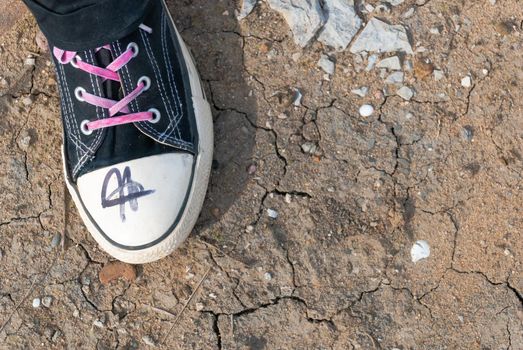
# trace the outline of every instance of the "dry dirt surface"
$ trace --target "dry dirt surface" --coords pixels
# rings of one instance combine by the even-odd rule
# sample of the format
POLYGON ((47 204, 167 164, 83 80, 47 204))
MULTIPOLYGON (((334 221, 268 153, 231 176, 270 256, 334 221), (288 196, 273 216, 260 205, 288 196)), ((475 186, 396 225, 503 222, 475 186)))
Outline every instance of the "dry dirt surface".
POLYGON ((229 0, 174 0, 168 2, 182 35, 191 47, 213 106, 216 134, 216 151, 212 180, 203 214, 194 232, 179 251, 156 263, 135 267, 115 264, 99 249, 82 224, 75 208, 64 194, 60 155, 61 135, 58 93, 49 54, 35 44, 37 28, 28 14, 1 32, 0 53, 0 349, 319 349, 523 349, 523 29, 523 8, 519 0, 436 0, 422 1, 408 0, 385 11, 358 13, 366 23, 373 16, 407 28, 414 53, 401 56, 404 84, 416 93, 409 102, 395 94, 397 86, 384 83, 388 72, 376 67, 366 70, 371 56, 334 51, 315 40, 304 48, 297 46, 285 20, 262 0, 250 15, 239 22, 234 14, 239 4, 229 0), (410 250, 419 239, 430 244, 430 256, 413 263, 410 250), (326 74, 317 64, 322 54, 336 64, 334 74, 326 74), (358 111, 363 104, 373 105, 375 112, 365 118, 358 111), (370 89, 364 98, 350 92, 362 86, 370 89), (299 104, 296 90, 304 96, 299 104))

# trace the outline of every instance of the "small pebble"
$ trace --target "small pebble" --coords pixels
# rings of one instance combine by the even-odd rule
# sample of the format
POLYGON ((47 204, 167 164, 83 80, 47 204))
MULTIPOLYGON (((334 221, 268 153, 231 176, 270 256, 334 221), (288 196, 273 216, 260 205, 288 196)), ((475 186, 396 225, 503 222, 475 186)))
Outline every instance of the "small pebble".
POLYGON ((208 296, 213 299, 216 299, 217 297, 217 295, 213 293, 209 293, 208 296))
POLYGON ((42 299, 42 305, 48 308, 52 305, 53 297, 51 296, 47 296, 42 299))
POLYGON ((467 75, 461 80, 461 85, 466 88, 470 88, 472 84, 472 81, 471 77, 467 75))
POLYGON ((407 101, 410 101, 414 95, 414 91, 410 88, 406 86, 403 86, 395 93, 402 98, 407 101))
POLYGON ((93 325, 99 328, 104 328, 104 326, 103 322, 102 322, 99 320, 95 320, 93 323, 93 325))
POLYGON ((256 164, 252 164, 248 167, 247 171, 249 175, 253 175, 256 172, 257 168, 256 164))
POLYGON ((375 54, 374 54, 370 56, 369 55, 367 67, 366 66, 365 71, 369 72, 370 71, 375 67, 377 61, 379 56, 375 54))
POLYGON ((368 93, 369 92, 369 88, 367 87, 362 87, 360 88, 351 90, 351 93, 355 94, 361 97, 365 97, 368 93))
POLYGON ((439 81, 444 78, 444 74, 443 71, 439 70, 434 70, 433 73, 434 79, 435 81, 439 81))
POLYGON ((29 96, 22 98, 22 103, 26 106, 30 106, 33 102, 32 98, 29 96))
POLYGON ((202 303, 198 302, 194 305, 196 306, 196 310, 199 312, 203 310, 204 309, 204 305, 202 303))
POLYGON ((249 224, 246 228, 246 232, 247 232, 249 233, 254 231, 254 226, 250 225, 249 224))
POLYGON ((404 73, 402 72, 394 72, 390 74, 385 81, 386 84, 390 84, 399 85, 403 83, 404 79, 404 73))
POLYGON ((41 302, 40 298, 35 298, 34 300, 33 298, 32 304, 33 308, 39 308, 41 304, 41 302))
POLYGON ((440 33, 440 31, 438 27, 434 27, 430 28, 430 33, 434 35, 439 35, 440 33))
POLYGON ((57 330, 56 330, 53 335, 51 340, 54 342, 56 342, 61 335, 62 335, 61 331, 57 330))
POLYGON ((430 256, 430 247, 428 242, 424 240, 417 240, 411 249, 411 256, 412 262, 416 263, 417 262, 430 256))
POLYGON ((402 17, 406 19, 412 17, 412 16, 414 13, 415 9, 413 7, 411 8, 410 8, 402 14, 402 17))
POLYGON ((335 63, 326 55, 322 54, 320 60, 319 60, 317 65, 326 73, 330 75, 333 75, 335 70, 335 63))
POLYGON ((471 142, 474 136, 474 130, 472 126, 468 125, 467 125, 463 127, 462 131, 462 135, 464 139, 471 142))
POLYGON ((287 193, 285 196, 285 201, 288 205, 289 204, 292 202, 292 197, 291 195, 287 193))
POLYGON ((359 114, 363 117, 367 117, 371 116, 374 112, 374 107, 368 104, 364 104, 366 105, 362 105, 359 110, 359 114))
POLYGON ((298 89, 294 89, 294 94, 293 105, 296 106, 301 106, 301 103, 303 96, 300 90, 298 89))
POLYGON ((394 56, 383 59, 377 65, 378 68, 384 68, 390 70, 401 70, 401 64, 400 60, 398 56, 394 56))
POLYGON ((36 62, 35 58, 31 57, 29 57, 24 60, 24 65, 29 66, 34 66, 36 62))
POLYGON ((152 337, 147 335, 142 337, 142 341, 147 345, 152 347, 156 347, 156 343, 152 337))
POLYGON ((124 279, 128 282, 132 282, 136 279, 137 275, 135 266, 121 262, 110 262, 103 267, 99 273, 99 279, 102 284, 107 285, 116 280, 120 278, 124 279))
POLYGON ((314 154, 316 152, 317 148, 316 144, 315 144, 311 142, 307 142, 303 144, 302 144, 301 148, 304 153, 314 154))
POLYGON ((269 281, 272 280, 272 277, 271 273, 267 272, 264 274, 264 276, 265 280, 269 281))
POLYGON ((61 240, 61 235, 60 233, 56 233, 53 237, 51 243, 51 247, 54 248, 56 247, 60 244, 61 240))
POLYGON ((267 213, 269 217, 273 219, 277 219, 279 214, 278 213, 278 212, 272 209, 267 209, 267 213))

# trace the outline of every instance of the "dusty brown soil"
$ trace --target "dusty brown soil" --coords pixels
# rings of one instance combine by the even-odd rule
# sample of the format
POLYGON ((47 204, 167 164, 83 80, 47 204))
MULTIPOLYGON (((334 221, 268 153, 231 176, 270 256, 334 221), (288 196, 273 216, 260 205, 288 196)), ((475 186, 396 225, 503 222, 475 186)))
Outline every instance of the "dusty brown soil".
POLYGON ((359 62, 348 52, 330 54, 336 61, 336 72, 328 81, 316 64, 321 54, 329 51, 316 42, 303 50, 294 44, 286 23, 263 3, 241 24, 235 18, 233 1, 169 1, 184 38, 191 45, 213 104, 217 137, 214 175, 200 223, 181 250, 164 260, 136 268, 137 277, 101 284, 98 274, 110 261, 85 230, 73 206, 64 197, 60 155, 61 133, 58 96, 49 56, 34 44, 37 30, 31 17, 23 17, 0 38, 0 348, 11 349, 141 349, 153 346, 180 349, 523 349, 523 117, 523 8, 518 0, 479 1, 408 1, 381 17, 408 27, 416 53, 413 71, 406 71, 406 81, 417 93, 409 103, 396 96, 383 97, 384 82, 376 69, 365 73, 366 62, 359 62), (432 248, 430 257, 413 264, 409 251, 416 240, 427 240, 432 248), (357 110, 364 102, 374 105, 378 111, 369 118, 360 117, 357 110), (435 82, 429 66, 418 63, 425 60, 444 72, 444 79, 435 82), (303 91, 303 106, 290 106, 294 87, 303 91), (349 93, 362 85, 371 87, 366 99, 349 93), (67 221, 67 238, 62 249, 55 236, 63 231, 67 221), (36 54, 36 67, 23 65, 30 53, 36 54), (302 144, 316 145, 314 154, 304 153, 302 144), (466 74, 473 78, 469 89, 460 84, 466 74), (409 19, 400 16, 412 6, 415 11, 409 19), (270 218, 266 209, 278 211, 277 219, 270 218), (36 297, 48 306, 32 307, 36 297), (437 26, 441 34, 430 33, 437 26))

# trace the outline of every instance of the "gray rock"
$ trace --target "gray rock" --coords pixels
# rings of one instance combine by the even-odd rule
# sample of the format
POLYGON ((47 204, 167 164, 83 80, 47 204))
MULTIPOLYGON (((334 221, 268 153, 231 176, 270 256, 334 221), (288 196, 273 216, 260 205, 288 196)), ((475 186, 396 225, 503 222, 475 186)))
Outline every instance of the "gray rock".
POLYGON ((311 41, 325 22, 325 18, 319 0, 268 0, 269 6, 274 10, 280 13, 285 19, 292 31, 294 36, 294 40, 297 45, 304 47, 311 41))
POLYGON ((319 41, 340 51, 345 50, 362 25, 362 21, 355 12, 353 0, 325 0, 324 7, 328 14, 328 18, 318 38, 319 41))
POLYGON ((414 54, 408 38, 406 29, 401 25, 390 25, 376 18, 372 18, 355 41, 350 50, 351 53, 368 52, 378 52, 382 53, 387 52, 396 52, 400 51, 409 54, 414 54))
POLYGON ((366 66, 365 71, 369 72, 370 71, 374 68, 379 57, 378 55, 374 54, 370 56, 369 55, 367 67, 366 66))
POLYGON ((58 246, 61 242, 61 238, 62 238, 60 233, 56 233, 53 237, 51 243, 51 247, 54 248, 58 246))
POLYGON ((335 70, 335 63, 326 55, 321 55, 321 57, 319 61, 318 62, 318 66, 329 75, 333 75, 335 70))
POLYGON ((414 95, 414 91, 410 88, 406 86, 403 86, 395 93, 402 98, 407 101, 411 100, 414 95))
POLYGON ((400 71, 396 72, 394 72, 389 75, 385 81, 386 84, 402 84, 404 80, 404 73, 400 71))
POLYGON ((351 93, 355 94, 361 97, 365 97, 368 93, 369 92, 369 88, 367 87, 362 87, 360 88, 351 90, 351 93))
POLYGON ((248 16, 254 9, 258 2, 258 0, 243 0, 242 3, 241 9, 237 14, 237 20, 241 20, 248 16))
POLYGON ((378 68, 384 68, 390 70, 401 70, 401 64, 400 60, 398 56, 394 56, 383 59, 377 65, 378 68))

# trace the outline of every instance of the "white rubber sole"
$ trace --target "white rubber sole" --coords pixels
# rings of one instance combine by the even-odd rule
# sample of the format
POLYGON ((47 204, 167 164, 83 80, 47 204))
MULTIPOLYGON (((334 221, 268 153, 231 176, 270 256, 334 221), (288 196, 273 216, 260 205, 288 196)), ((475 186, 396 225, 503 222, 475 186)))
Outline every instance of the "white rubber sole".
POLYGON ((62 154, 64 162, 64 170, 67 187, 77 207, 85 225, 93 237, 103 250, 118 260, 132 264, 141 264, 153 262, 168 256, 184 242, 193 229, 200 214, 206 195, 212 163, 214 142, 213 121, 210 106, 203 95, 203 91, 198 73, 189 51, 175 27, 173 19, 169 14, 179 40, 188 70, 193 98, 197 128, 199 135, 199 152, 197 156, 194 176, 190 194, 185 209, 177 226, 164 240, 154 246, 140 250, 128 250, 117 247, 107 241, 86 212, 78 194, 75 184, 69 181, 66 169, 64 147, 62 147, 62 154))

